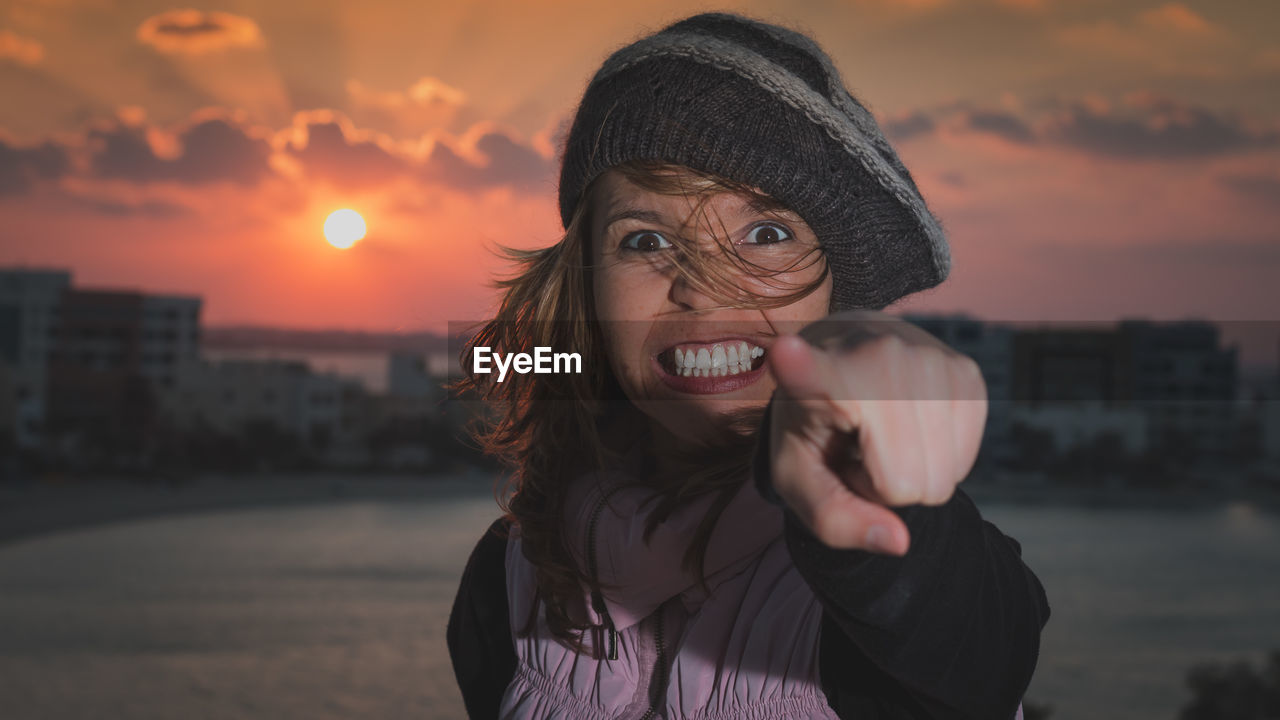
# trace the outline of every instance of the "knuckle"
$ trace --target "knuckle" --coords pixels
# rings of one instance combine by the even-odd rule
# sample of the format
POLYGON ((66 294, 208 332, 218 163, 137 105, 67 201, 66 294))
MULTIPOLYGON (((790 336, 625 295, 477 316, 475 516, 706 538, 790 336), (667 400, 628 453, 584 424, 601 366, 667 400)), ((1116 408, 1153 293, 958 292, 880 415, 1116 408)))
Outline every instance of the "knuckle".
POLYGON ((920 494, 918 483, 901 478, 887 479, 876 484, 876 490, 886 503, 893 505, 903 505, 912 503, 919 499, 920 494))
POLYGON ((941 486, 935 493, 934 504, 943 505, 950 501, 955 492, 956 484, 949 482, 944 482, 941 486))
POLYGON ((930 480, 923 500, 926 504, 935 505, 945 504, 950 498, 954 492, 955 484, 951 479, 940 472, 936 472, 931 474, 930 480))
POLYGON ((951 364, 952 377, 956 383, 957 394, 963 399, 977 399, 986 397, 986 383, 980 366, 972 357, 958 353, 951 364))
POLYGON ((901 336, 894 334, 886 334, 875 339, 873 346, 880 352, 889 358, 896 359, 901 358, 906 352, 908 348, 908 344, 901 336))

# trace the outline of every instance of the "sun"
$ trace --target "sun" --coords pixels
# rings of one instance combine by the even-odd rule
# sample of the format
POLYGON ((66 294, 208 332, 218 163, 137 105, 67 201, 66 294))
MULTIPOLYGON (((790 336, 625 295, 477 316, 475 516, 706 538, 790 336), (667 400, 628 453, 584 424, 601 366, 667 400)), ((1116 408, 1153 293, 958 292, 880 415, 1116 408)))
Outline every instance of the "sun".
POLYGON ((327 218, 324 224, 324 235, 328 242, 336 248, 345 249, 349 248, 366 236, 367 228, 364 218, 353 209, 340 209, 331 213, 327 218))

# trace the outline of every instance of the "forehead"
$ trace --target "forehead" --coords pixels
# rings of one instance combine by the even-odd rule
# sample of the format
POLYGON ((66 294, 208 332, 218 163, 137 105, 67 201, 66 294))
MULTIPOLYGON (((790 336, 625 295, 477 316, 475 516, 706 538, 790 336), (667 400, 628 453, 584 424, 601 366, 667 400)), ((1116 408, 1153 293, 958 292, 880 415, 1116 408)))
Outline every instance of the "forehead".
POLYGON ((598 229, 604 228, 613 220, 622 217, 636 217, 683 224, 705 214, 724 219, 772 214, 785 216, 792 214, 754 195, 724 190, 698 191, 692 188, 688 194, 676 194, 654 191, 638 185, 616 170, 608 170, 599 178, 591 200, 593 204, 593 225, 598 229))

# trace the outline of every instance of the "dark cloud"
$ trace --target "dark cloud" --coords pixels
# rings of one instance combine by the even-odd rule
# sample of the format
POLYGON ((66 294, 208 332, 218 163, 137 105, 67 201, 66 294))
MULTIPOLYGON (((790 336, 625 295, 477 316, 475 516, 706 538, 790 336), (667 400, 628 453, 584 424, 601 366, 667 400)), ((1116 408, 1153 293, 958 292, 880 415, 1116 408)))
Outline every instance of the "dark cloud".
POLYGON ((889 138, 898 142, 906 141, 919 136, 930 134, 936 129, 936 124, 932 117, 926 113, 917 111, 903 116, 887 120, 884 124, 884 131, 889 138))
POLYGON ((34 147, 21 147, 0 141, 0 196, 21 194, 29 190, 36 181, 56 179, 68 173, 70 169, 69 157, 65 148, 50 142, 34 147))
POLYGON ((1025 122, 1012 114, 1006 112, 985 110, 967 112, 965 119, 965 123, 968 128, 975 131, 994 135, 1009 141, 1022 144, 1030 144, 1035 142, 1035 136, 1030 126, 1025 122))
POLYGON ((408 175, 433 183, 461 189, 472 189, 505 185, 526 190, 547 190, 554 177, 556 166, 533 149, 500 132, 494 131, 483 133, 475 142, 475 150, 486 159, 486 163, 472 162, 447 141, 437 141, 424 161, 419 161, 401 154, 384 144, 350 130, 342 120, 326 119, 305 125, 305 142, 295 142, 289 149, 290 154, 300 162, 308 174, 342 187, 367 187, 408 175))
POLYGON ((148 140, 144 128, 120 124, 110 128, 91 130, 88 135, 91 167, 96 176, 142 183, 164 181, 197 184, 225 181, 252 186, 270 172, 268 161, 271 146, 264 140, 252 137, 241 127, 226 119, 212 118, 191 125, 176 137, 181 151, 175 158, 159 157, 148 140))
POLYGON ((1259 128, 1234 114, 1148 93, 1135 93, 1114 104, 1093 100, 1041 100, 1030 104, 1030 110, 1023 112, 955 105, 914 111, 885 122, 886 133, 898 142, 933 133, 941 126, 993 135, 1014 143, 1064 146, 1092 154, 1124 159, 1173 160, 1224 155, 1268 149, 1280 145, 1280 130, 1274 126, 1259 128))
POLYGON ((164 219, 188 215, 191 211, 187 208, 178 204, 154 200, 145 201, 137 203, 130 203, 101 198, 77 197, 74 202, 86 209, 100 214, 119 217, 130 216, 139 216, 156 219, 164 219))
POLYGON ((1033 248, 1039 256, 1050 258, 1055 262, 1068 260, 1115 267, 1114 263, 1139 261, 1148 265, 1166 265, 1190 267, 1222 266, 1255 269, 1266 266, 1280 265, 1280 244, 1268 237, 1238 237, 1205 239, 1185 238, 1164 240, 1157 245, 1141 243, 1097 245, 1089 244, 1075 245, 1058 243, 1037 245, 1033 248))
POLYGON ((350 138, 339 122, 326 120, 305 125, 306 139, 304 145, 290 147, 290 153, 301 162, 310 176, 322 178, 340 187, 349 188, 376 185, 398 177, 409 171, 408 161, 373 141, 350 138))
POLYGON ((1258 203, 1261 207, 1280 212, 1280 176, 1268 174, 1231 174, 1220 179, 1223 185, 1247 200, 1258 203))
POLYGON ((1274 147, 1280 138, 1276 131, 1259 131, 1249 128, 1237 117, 1162 98, 1134 103, 1118 111, 1106 110, 1082 103, 1074 104, 1058 114, 1049 131, 1051 138, 1057 142, 1095 154, 1126 158, 1175 159, 1221 155, 1274 147))
MULTIPOLYGON (((480 167, 465 163, 461 166, 453 165, 453 172, 444 176, 444 181, 457 185, 475 187, 479 186, 508 185, 527 190, 545 190, 547 183, 552 182, 556 166, 531 148, 518 143, 508 136, 497 132, 483 134, 476 142, 476 149, 488 158, 488 164, 480 167)), ((432 171, 437 155, 434 151, 427 167, 428 174, 432 171)), ((450 152, 454 160, 459 158, 450 152)))

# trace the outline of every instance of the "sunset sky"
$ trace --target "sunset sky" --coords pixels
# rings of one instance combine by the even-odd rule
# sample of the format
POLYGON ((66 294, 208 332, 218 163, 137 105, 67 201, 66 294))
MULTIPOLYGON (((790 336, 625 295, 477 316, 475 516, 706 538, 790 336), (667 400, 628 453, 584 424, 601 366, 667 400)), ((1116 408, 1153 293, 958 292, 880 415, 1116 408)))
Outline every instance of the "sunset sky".
POLYGON ((440 329, 449 320, 476 319, 491 305, 496 244, 532 247, 556 241, 556 139, 590 76, 612 49, 696 10, 732 9, 808 31, 831 53, 849 85, 880 119, 950 236, 955 268, 946 284, 901 303, 898 309, 969 312, 988 319, 1107 320, 1124 317, 1278 320, 1280 306, 1280 3, 1101 0, 803 0, 780 3, 447 2, 228 1, 190 6, 147 0, 0 0, 0 266, 68 267, 78 285, 201 295, 205 323, 388 330, 440 329), (367 220, 368 236, 346 251, 325 242, 324 218, 336 208, 354 208, 367 220))

